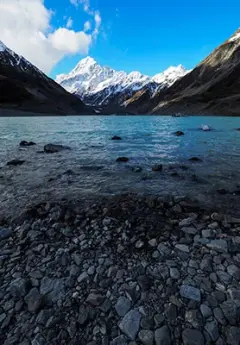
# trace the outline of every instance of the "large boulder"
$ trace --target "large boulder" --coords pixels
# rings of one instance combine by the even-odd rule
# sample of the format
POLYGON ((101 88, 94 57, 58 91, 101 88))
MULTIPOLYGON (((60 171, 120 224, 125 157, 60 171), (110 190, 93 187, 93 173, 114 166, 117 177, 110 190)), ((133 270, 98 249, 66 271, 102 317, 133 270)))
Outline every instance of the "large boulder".
POLYGON ((72 149, 68 146, 53 144, 48 144, 44 146, 44 152, 47 153, 56 153, 60 152, 64 150, 70 150, 72 149))

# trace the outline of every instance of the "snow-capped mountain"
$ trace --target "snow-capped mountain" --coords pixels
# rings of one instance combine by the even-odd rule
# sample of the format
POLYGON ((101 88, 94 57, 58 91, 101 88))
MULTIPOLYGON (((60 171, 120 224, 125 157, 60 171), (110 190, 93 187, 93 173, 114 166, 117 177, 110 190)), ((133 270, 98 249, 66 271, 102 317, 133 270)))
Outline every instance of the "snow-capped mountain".
POLYGON ((157 90, 170 86, 177 80, 188 72, 183 66, 171 67, 164 72, 152 77, 147 76, 136 71, 129 73, 129 74, 123 71, 117 71, 105 66, 101 66, 92 57, 86 57, 80 61, 74 69, 70 73, 65 75, 63 74, 57 76, 56 81, 68 91, 78 95, 87 105, 98 106, 121 105, 136 92, 147 87, 151 95, 154 95, 157 90))

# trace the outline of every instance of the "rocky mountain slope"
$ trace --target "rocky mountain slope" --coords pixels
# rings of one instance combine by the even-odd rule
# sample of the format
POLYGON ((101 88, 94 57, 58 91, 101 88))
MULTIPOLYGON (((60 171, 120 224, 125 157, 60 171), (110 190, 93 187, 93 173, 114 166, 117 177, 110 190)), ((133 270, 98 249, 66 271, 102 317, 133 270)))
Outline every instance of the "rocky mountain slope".
POLYGON ((143 89, 147 89, 151 98, 156 92, 156 91, 170 86, 178 79, 187 73, 183 66, 171 67, 165 71, 151 78, 138 72, 132 72, 128 74, 122 71, 117 71, 105 66, 100 66, 92 57, 87 57, 79 62, 75 68, 68 74, 64 75, 64 74, 57 76, 56 81, 68 91, 78 95, 87 105, 105 107, 116 109, 122 106, 127 99, 132 97, 136 92, 143 89))
POLYGON ((179 112, 186 114, 227 115, 232 115, 239 116, 240 112, 240 29, 238 29, 231 38, 227 40, 215 50, 204 60, 189 73, 177 81, 170 87, 157 93, 151 98, 146 89, 135 94, 132 98, 128 100, 126 105, 128 110, 140 113, 167 114, 173 114, 179 112))
POLYGON ((69 93, 53 80, 49 78, 37 68, 29 62, 23 57, 15 53, 8 48, 0 41, 0 110, 3 108, 7 108, 43 113, 66 114, 89 113, 91 110, 87 107, 75 96, 69 93))

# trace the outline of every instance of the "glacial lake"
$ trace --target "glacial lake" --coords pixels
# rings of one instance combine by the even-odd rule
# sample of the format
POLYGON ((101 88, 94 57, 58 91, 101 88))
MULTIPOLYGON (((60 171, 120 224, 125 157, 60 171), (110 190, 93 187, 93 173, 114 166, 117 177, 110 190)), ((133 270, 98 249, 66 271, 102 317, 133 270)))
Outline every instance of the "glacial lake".
POLYGON ((229 193, 235 198, 239 198, 238 194, 240 189, 240 131, 235 130, 240 127, 240 118, 228 117, 196 117, 192 116, 175 118, 168 116, 69 116, 65 117, 0 117, 0 182, 1 202, 6 205, 15 204, 42 197, 71 196, 104 194, 133 193, 187 195, 208 201, 221 199, 230 200, 229 193), (70 146, 73 150, 52 154, 38 153, 43 150, 43 146, 49 143, 56 143, 70 146), (5 165, 9 160, 17 158, 27 161, 21 166, 12 168, 5 165), (20 150, 18 143, 22 140, 33 141, 38 145, 20 150), (163 172, 153 172, 151 167, 156 164, 163 164, 163 172), (121 156, 129 157, 128 163, 117 163, 116 159, 121 156), (213 129, 206 133, 200 129, 205 123, 213 129), (178 137, 173 134, 178 130, 183 131, 186 135, 178 137), (201 162, 192 162, 188 160, 192 157, 199 157, 201 162), (119 141, 110 140, 115 134, 123 139, 119 141), (142 172, 132 172, 133 167, 142 167, 142 172), (222 195, 223 188, 227 191, 227 195, 222 195), (220 189, 219 198, 215 192, 220 189))

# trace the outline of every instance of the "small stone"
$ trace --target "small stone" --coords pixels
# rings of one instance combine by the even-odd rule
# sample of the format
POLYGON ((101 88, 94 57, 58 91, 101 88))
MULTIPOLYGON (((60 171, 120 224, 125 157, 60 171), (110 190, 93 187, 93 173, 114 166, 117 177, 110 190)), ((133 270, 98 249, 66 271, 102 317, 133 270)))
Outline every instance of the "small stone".
POLYGON ((16 278, 15 280, 11 282, 9 290, 11 295, 14 297, 24 297, 27 293, 27 289, 28 283, 26 279, 22 278, 16 278))
POLYGON ((28 294, 29 295, 26 295, 24 299, 27 304, 28 308, 28 311, 32 313, 35 313, 42 307, 43 303, 43 298, 40 294, 37 288, 35 287, 36 288, 32 288, 28 294))
POLYGON ((227 241, 222 239, 219 239, 215 240, 211 240, 208 244, 207 242, 207 247, 218 252, 222 253, 226 253, 228 252, 228 248, 227 241))
POLYGON ((227 327, 226 332, 227 344, 230 345, 239 345, 240 343, 240 327, 227 327))
POLYGON ((36 323, 45 326, 47 322, 51 316, 52 314, 50 310, 41 310, 38 315, 36 319, 36 323))
POLYGON ((177 249, 183 252, 188 253, 189 253, 189 247, 187 245, 183 244, 178 244, 174 247, 177 249))
POLYGON ((177 311, 177 307, 173 304, 171 303, 168 307, 165 312, 166 317, 170 322, 174 322, 176 319, 178 314, 177 311))
POLYGON ((220 281, 221 282, 227 285, 231 283, 232 279, 232 275, 231 277, 227 272, 222 271, 218 271, 216 272, 218 277, 220 281))
POLYGON ((0 324, 3 322, 7 315, 5 313, 1 313, 3 314, 0 314, 0 324))
POLYGON ((155 317, 154 318, 155 326, 158 327, 162 326, 165 320, 165 318, 163 314, 157 314, 153 316, 155 317))
POLYGON ((202 325, 202 317, 199 311, 197 310, 188 310, 187 312, 186 310, 185 318, 186 322, 190 323, 191 324, 193 328, 200 329, 201 329, 202 325))
POLYGON ((182 285, 180 289, 180 294, 182 297, 197 301, 198 302, 202 301, 201 300, 201 295, 200 290, 196 288, 189 285, 182 285))
POLYGON ((214 308, 213 312, 214 314, 214 316, 218 323, 220 323, 222 325, 226 325, 226 320, 221 309, 219 308, 214 308))
POLYGON ((138 335, 139 339, 140 340, 142 344, 147 345, 153 345, 154 337, 154 335, 152 331, 148 330, 141 330, 138 335))
POLYGON ((132 340, 135 340, 137 334, 139 330, 141 318, 141 314, 136 310, 130 310, 124 317, 121 321, 119 325, 120 330, 125 334, 132 340))
POLYGON ((81 283, 87 280, 89 277, 87 273, 88 272, 85 272, 81 273, 77 280, 79 284, 80 283, 81 283))
POLYGON ((200 306, 200 310, 204 318, 207 318, 211 316, 212 315, 212 311, 207 305, 203 304, 200 306))
POLYGON ((210 258, 205 258, 201 261, 200 266, 201 270, 205 271, 203 272, 207 272, 211 273, 212 271, 212 259, 210 258))
POLYGON ((0 228, 0 240, 8 238, 12 235, 12 230, 5 228, 0 228))
POLYGON ((144 246, 144 242, 142 240, 138 240, 135 244, 135 248, 140 249, 144 246))
POLYGON ((106 297, 102 295, 93 293, 90 293, 88 296, 86 301, 92 305, 95 306, 100 306, 104 301, 106 297))
POLYGON ((131 304, 130 300, 125 297, 121 297, 123 296, 119 297, 115 306, 115 309, 118 315, 122 317, 125 316, 125 315, 130 309, 131 308, 131 304))
POLYGON ((38 333, 33 340, 32 339, 31 345, 46 345, 46 341, 41 334, 38 333))
POLYGON ((83 305, 84 306, 80 306, 78 315, 78 319, 77 320, 80 325, 81 326, 85 326, 89 318, 89 309, 88 307, 83 305))
POLYGON ((167 326, 164 326, 156 330, 155 333, 155 341, 156 345, 171 345, 171 339, 169 330, 167 326))
POLYGON ((126 336, 125 335, 121 335, 113 339, 110 343, 110 345, 128 345, 128 340, 126 336))
POLYGON ((180 278, 180 273, 178 269, 176 268, 171 267, 170 270, 170 275, 172 279, 177 280, 180 278))
POLYGON ((227 267, 227 272, 238 281, 240 281, 240 269, 235 265, 231 265, 227 267))
POLYGON ((196 228, 192 227, 183 227, 181 230, 185 233, 191 235, 196 235, 198 231, 196 228))
POLYGON ((206 230, 202 230, 202 237, 207 238, 211 238, 213 235, 213 231, 210 229, 204 229, 206 230))
POLYGON ((152 253, 152 258, 157 259, 160 255, 159 250, 158 252, 157 250, 152 253))
POLYGON ((87 273, 89 276, 94 275, 96 270, 95 267, 96 266, 90 266, 88 269, 87 273))
POLYGON ((218 326, 216 321, 210 321, 212 322, 207 322, 205 325, 204 329, 207 331, 211 338, 211 340, 215 342, 218 339, 219 335, 218 326))
POLYGON ((187 328, 182 332, 183 345, 204 345, 205 342, 203 334, 198 330, 187 328))
POLYGON ((221 310, 222 310, 224 315, 228 321, 230 325, 232 325, 234 326, 239 324, 240 320, 240 301, 238 300, 232 301, 234 300, 227 300, 220 305, 221 310))
POLYGON ((196 219, 198 217, 194 216, 193 217, 189 217, 184 219, 179 222, 179 226, 182 227, 187 227, 191 225, 196 219))
POLYGON ((48 144, 44 146, 44 152, 47 153, 55 153, 65 150, 70 150, 72 149, 68 146, 59 145, 55 144, 48 144))
POLYGON ((157 240, 154 238, 150 240, 149 239, 148 244, 152 247, 156 247, 157 245, 157 240))

